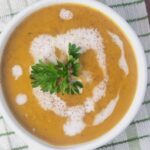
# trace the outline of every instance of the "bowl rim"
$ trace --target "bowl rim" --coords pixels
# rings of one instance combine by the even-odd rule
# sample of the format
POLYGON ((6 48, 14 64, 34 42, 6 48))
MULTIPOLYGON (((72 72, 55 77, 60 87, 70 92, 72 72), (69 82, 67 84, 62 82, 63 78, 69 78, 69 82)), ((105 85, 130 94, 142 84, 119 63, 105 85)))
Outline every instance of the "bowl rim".
MULTIPOLYGON (((137 87, 133 101, 128 110, 121 120, 112 128, 107 132, 101 136, 97 138, 90 141, 84 143, 67 146, 57 146, 49 144, 40 139, 32 134, 23 127, 15 117, 10 110, 5 100, 1 84, 0 87, 0 93, 1 97, 0 104, 0 109, 7 123, 9 123, 13 130, 21 137, 30 145, 34 146, 37 150, 40 149, 44 150, 57 149, 62 149, 66 150, 68 149, 75 150, 90 149, 90 150, 101 146, 107 143, 122 132, 129 124, 132 121, 140 107, 143 101, 145 95, 147 84, 147 66, 146 59, 143 48, 136 34, 124 19, 114 11, 110 8, 102 3, 95 0, 48 0, 46 1, 40 1, 35 4, 32 5, 23 10, 22 12, 15 16, 12 20, 7 26, 2 33, 0 39, 0 62, 2 59, 2 57, 5 46, 8 40, 12 33, 15 29, 22 21, 33 13, 41 9, 42 8, 54 5, 67 3, 76 4, 87 6, 90 8, 93 8, 103 13, 104 14, 114 22, 122 31, 125 30, 124 35, 127 37, 131 44, 133 48, 135 55, 137 63, 138 76, 137 87)), ((1 66, 0 69, 2 68, 1 66)))

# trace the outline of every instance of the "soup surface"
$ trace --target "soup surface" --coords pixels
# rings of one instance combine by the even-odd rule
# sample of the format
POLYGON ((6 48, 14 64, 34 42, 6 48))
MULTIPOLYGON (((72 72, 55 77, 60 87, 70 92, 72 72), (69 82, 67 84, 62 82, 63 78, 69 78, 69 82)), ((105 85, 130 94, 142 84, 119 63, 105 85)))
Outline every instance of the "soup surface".
POLYGON ((107 132, 118 123, 128 110, 134 97, 137 81, 137 71, 136 60, 130 43, 123 33, 113 21, 103 14, 93 9, 83 6, 72 4, 63 4, 45 8, 31 15, 22 23, 18 26, 10 38, 6 46, 3 58, 3 72, 2 70, 4 91, 9 105, 14 114, 24 127, 35 135, 54 145, 68 145, 82 143, 96 138, 107 132), (79 95, 55 94, 41 91, 39 87, 35 88, 32 88, 30 76, 31 70, 31 66, 39 61, 39 59, 49 61, 55 63, 58 58, 62 63, 66 59, 68 43, 73 43, 81 47, 81 53, 80 60, 81 66, 79 74, 79 78, 82 82, 84 86, 83 90, 79 95))

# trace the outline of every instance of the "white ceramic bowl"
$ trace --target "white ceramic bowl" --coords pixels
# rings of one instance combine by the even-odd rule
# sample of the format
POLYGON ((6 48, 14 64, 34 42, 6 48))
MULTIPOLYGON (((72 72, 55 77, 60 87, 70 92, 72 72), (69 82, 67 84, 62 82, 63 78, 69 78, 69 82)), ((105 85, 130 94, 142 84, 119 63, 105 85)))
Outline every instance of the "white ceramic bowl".
MULTIPOLYGON (((14 18, 6 28, 0 37, 1 38, 0 45, 0 57, 2 58, 3 51, 8 40, 12 33, 15 29, 26 17, 40 9, 48 6, 63 3, 73 3, 88 6, 95 9, 99 11, 99 10, 110 18, 124 31, 126 36, 130 42, 133 48, 136 57, 138 70, 138 76, 137 87, 136 91, 135 96, 131 105, 127 112, 121 120, 119 123, 108 132, 96 139, 89 142, 83 143, 81 144, 64 147, 60 147, 48 144, 30 133, 25 129, 21 126, 21 125, 15 118, 11 112, 6 102, 5 98, 3 94, 2 87, 0 87, 1 88, 0 92, 1 96, 0 105, 0 110, 2 113, 7 122, 14 131, 20 135, 24 141, 28 144, 33 146, 32 150, 34 149, 39 150, 61 149, 68 150, 66 149, 75 150, 91 150, 98 147, 103 145, 110 141, 125 129, 133 119, 135 116, 144 98, 147 82, 147 69, 146 60, 142 46, 136 34, 126 22, 125 20, 121 18, 118 14, 108 7, 101 3, 94 0, 47 0, 45 1, 39 2, 34 5, 31 6, 24 10, 15 17, 14 18)), ((2 77, 1 80, 3 80, 2 77)))

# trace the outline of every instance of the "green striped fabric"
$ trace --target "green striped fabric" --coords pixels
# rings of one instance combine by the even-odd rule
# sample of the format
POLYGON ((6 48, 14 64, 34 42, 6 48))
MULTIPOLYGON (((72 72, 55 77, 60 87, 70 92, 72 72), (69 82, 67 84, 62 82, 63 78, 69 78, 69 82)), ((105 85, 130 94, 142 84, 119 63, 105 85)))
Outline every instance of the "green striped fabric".
MULTIPOLYGON (((97 150, 150 150, 150 77, 148 80, 147 88, 147 92, 145 98, 145 100, 133 122, 131 123, 127 129, 111 142, 104 146, 100 148, 97 148, 97 150)), ((143 0, 99 0, 101 1, 112 8, 119 13, 122 17, 126 19, 127 21, 136 32, 140 39, 143 45, 147 59, 148 67, 148 73, 150 73, 150 29, 145 3, 143 0)), ((29 147, 31 146, 26 143, 11 130, 6 123, 5 120, 1 114, 0 115, 0 150, 33 150, 35 149, 29 147)), ((23 9, 28 6, 38 1, 39 0, 0 0, 0 31, 1 33, 3 29, 7 23, 8 22, 18 13, 23 9)))

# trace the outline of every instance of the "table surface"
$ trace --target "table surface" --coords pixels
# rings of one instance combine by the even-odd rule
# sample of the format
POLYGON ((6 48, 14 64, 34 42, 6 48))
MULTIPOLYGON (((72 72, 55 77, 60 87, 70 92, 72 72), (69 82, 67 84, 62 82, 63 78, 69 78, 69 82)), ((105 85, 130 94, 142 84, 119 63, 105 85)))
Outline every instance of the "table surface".
POLYGON ((145 0, 147 9, 149 20, 150 22, 150 0, 145 0))

